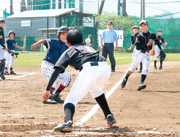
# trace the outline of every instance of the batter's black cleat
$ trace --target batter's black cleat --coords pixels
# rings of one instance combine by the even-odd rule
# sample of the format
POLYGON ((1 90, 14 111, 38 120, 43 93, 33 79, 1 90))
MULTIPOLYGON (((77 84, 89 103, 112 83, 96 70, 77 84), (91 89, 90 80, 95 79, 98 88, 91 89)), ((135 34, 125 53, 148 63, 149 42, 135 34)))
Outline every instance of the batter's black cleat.
POLYGON ((52 97, 52 100, 56 101, 58 103, 64 103, 64 100, 61 99, 58 94, 54 94, 52 97))
POLYGON ((5 70, 4 75, 9 75, 8 71, 6 71, 5 70))
POLYGON ((125 78, 123 78, 123 80, 121 84, 121 86, 123 89, 126 85, 127 79, 125 78))
POLYGON ((10 71, 11 76, 12 75, 16 75, 17 74, 13 71, 10 71))
POLYGON ((139 91, 146 88, 146 85, 142 83, 140 83, 137 88, 138 92, 139 91))
POLYGON ((160 66, 159 69, 162 69, 162 66, 160 66))
POLYGON ((3 73, 0 73, 0 78, 1 76, 2 80, 5 80, 5 77, 3 73))
POLYGON ((71 132, 72 130, 72 121, 67 121, 69 122, 64 122, 53 128, 55 129, 52 130, 56 131, 65 132, 71 132))
POLYGON ((116 123, 115 117, 111 114, 107 115, 106 121, 107 119, 107 124, 108 124, 112 125, 116 123))

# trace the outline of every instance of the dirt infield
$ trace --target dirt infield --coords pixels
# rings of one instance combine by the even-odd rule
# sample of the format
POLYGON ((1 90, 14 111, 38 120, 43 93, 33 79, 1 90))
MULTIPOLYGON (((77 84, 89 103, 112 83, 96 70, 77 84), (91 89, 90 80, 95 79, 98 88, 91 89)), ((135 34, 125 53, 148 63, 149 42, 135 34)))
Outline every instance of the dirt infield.
MULTIPOLYGON (((41 72, 40 67, 15 67, 16 76, 7 76, 7 80, 5 81, 0 80, 0 136, 9 136, 7 135, 16 136, 46 136, 48 134, 52 136, 125 136, 123 137, 132 136, 180 136, 180 69, 180 62, 165 62, 164 65, 163 70, 153 70, 153 63, 151 65, 149 74, 145 82, 147 86, 146 90, 140 91, 135 90, 140 80, 140 74, 135 72, 129 79, 126 87, 123 89, 119 86, 115 91, 108 99, 111 110, 117 121, 116 127, 108 128, 102 112, 100 109, 81 127, 74 127, 74 132, 72 133, 65 134, 58 132, 52 132, 53 127, 57 125, 57 121, 63 122, 63 104, 47 105, 41 103, 42 101, 41 96, 46 87, 47 81, 41 72), (35 72, 35 74, 14 79, 11 78, 24 75, 35 72), (148 132, 153 130, 153 127, 156 132, 148 132)), ((76 112, 74 118, 74 123, 76 122, 86 115, 96 103, 89 93, 76 107, 76 112)), ((110 80, 103 88, 106 93, 121 79, 130 65, 122 65, 117 66, 116 73, 112 73, 110 80)), ((65 89, 62 93, 62 99, 65 99, 73 83, 79 72, 71 68, 66 69, 72 76, 72 80, 70 86, 65 89)))

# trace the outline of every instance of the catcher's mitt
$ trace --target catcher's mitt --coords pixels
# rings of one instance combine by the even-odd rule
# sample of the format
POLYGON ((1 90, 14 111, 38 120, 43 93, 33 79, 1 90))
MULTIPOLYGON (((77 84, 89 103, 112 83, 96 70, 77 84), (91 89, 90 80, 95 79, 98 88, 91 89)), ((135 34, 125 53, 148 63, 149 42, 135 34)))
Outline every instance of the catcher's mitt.
POLYGON ((155 50, 153 49, 152 48, 151 53, 152 56, 155 55, 155 50))
POLYGON ((158 56, 161 61, 164 61, 166 57, 166 55, 164 51, 162 50, 161 49, 159 56, 158 56))

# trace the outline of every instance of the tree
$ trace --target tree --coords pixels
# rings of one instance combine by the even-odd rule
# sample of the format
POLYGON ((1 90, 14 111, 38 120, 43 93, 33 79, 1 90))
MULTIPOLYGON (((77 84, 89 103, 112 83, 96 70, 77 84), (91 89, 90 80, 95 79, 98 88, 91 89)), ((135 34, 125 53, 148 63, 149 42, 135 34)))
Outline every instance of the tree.
POLYGON ((130 18, 129 17, 125 17, 117 16, 117 13, 113 12, 103 12, 103 14, 101 15, 96 16, 96 21, 100 23, 99 24, 98 29, 106 29, 107 27, 107 23, 108 21, 112 21, 113 23, 113 28, 119 30, 123 30, 124 34, 125 37, 128 34, 132 33, 132 26, 136 24, 137 22, 137 20, 130 20, 130 18))

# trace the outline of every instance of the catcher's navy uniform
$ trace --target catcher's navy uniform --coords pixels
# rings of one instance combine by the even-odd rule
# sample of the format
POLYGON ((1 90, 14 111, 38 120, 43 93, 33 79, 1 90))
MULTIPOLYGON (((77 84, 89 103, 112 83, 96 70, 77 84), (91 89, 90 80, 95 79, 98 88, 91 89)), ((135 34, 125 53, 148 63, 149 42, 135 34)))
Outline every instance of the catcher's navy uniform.
POLYGON ((55 70, 51 77, 51 78, 47 87, 47 91, 48 89, 49 91, 52 84, 56 78, 59 73, 63 73, 67 67, 69 65, 77 70, 81 71, 80 72, 73 85, 64 103, 65 119, 64 123, 63 123, 53 129, 55 130, 64 131, 64 132, 73 130, 72 129, 72 121, 75 108, 76 105, 89 91, 96 100, 102 109, 109 124, 113 124, 117 122, 116 121, 110 111, 107 103, 105 97, 104 93, 101 87, 107 82, 109 78, 111 73, 111 69, 107 62, 105 58, 98 53, 100 52, 93 49, 93 48, 88 45, 81 44, 80 41, 82 41, 82 33, 79 31, 75 29, 68 31, 67 37, 67 41, 72 43, 76 43, 78 44, 73 44, 70 48, 66 50, 57 62, 55 66, 55 70), (76 42, 79 41, 79 43, 76 42))

